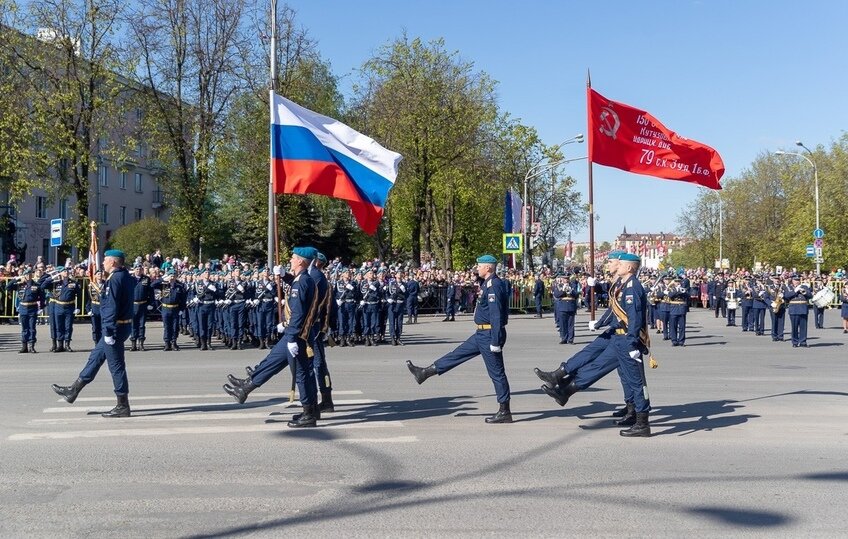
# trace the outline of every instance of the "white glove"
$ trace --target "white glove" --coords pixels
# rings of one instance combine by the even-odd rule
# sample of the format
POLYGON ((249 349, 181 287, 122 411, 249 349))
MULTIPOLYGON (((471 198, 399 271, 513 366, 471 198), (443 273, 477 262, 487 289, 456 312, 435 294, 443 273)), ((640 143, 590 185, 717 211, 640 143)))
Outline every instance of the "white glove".
POLYGON ((364 306, 365 305, 365 301, 363 300, 361 301, 360 302, 360 306, 364 306))
POLYGON ((43 314, 43 309, 38 309, 37 311, 37 315, 40 316, 44 315, 43 314))
POLYGON ((269 283, 266 285, 266 289, 270 291, 273 291, 274 287, 271 283, 269 283))
POLYGON ((369 285, 369 289, 373 291, 376 291, 376 286, 374 285, 369 285))
POLYGON ((216 292, 217 290, 217 288, 213 285, 211 284, 207 286, 207 288, 209 291, 216 292))
POLYGON ((224 304, 226 305, 230 305, 232 302, 231 300, 227 299, 228 300, 224 300, 224 304))
POLYGON ((287 343, 287 348, 290 354, 294 357, 296 357, 299 351, 299 348, 297 342, 289 342, 291 343, 287 343))
POLYGON ((802 287, 800 286, 799 286, 795 288, 795 292, 798 293, 800 293, 802 291, 802 287))
POLYGON ((240 284, 236 287, 239 292, 243 292, 244 290, 243 286, 240 284))
POLYGON ((402 292, 405 292, 406 290, 404 285, 400 285, 399 287, 402 292))
POLYGON ((280 303, 280 299, 279 297, 275 297, 274 300, 276 303, 280 303))
POLYGON ((276 327, 278 333, 282 334, 283 333, 285 329, 285 325, 281 323, 278 323, 276 327))
POLYGON ((395 300, 393 299, 388 299, 387 302, 391 304, 395 302, 395 300))
POLYGON ((597 320, 590 320, 588 323, 588 330, 594 332, 596 329, 597 320))
POLYGON ((350 284, 348 284, 344 287, 348 290, 352 290, 355 288, 350 284))
POLYGON ((638 360, 640 359, 642 355, 640 351, 638 350, 634 350, 630 352, 629 351, 629 356, 631 359, 638 360))
POLYGON ((153 310, 153 306, 151 305, 147 305, 147 307, 146 307, 148 311, 149 311, 153 310))
POLYGON ((272 270, 274 275, 276 276, 280 276, 282 271, 282 269, 280 265, 275 265, 272 270))
POLYGON ((493 345, 490 345, 490 351, 494 353, 499 353, 502 351, 502 347, 493 345))
POLYGON ((342 300, 338 299, 337 298, 336 302, 338 306, 341 306, 343 302, 342 300))
POLYGON ((74 309, 73 313, 74 315, 78 315, 80 312, 80 310, 78 309, 74 309))
POLYGON ((114 337, 110 336, 105 336, 104 339, 105 344, 112 346, 115 345, 116 341, 114 337))
POLYGON ((593 287, 594 286, 596 281, 595 280, 593 277, 588 277, 587 280, 587 285, 591 287, 593 287))

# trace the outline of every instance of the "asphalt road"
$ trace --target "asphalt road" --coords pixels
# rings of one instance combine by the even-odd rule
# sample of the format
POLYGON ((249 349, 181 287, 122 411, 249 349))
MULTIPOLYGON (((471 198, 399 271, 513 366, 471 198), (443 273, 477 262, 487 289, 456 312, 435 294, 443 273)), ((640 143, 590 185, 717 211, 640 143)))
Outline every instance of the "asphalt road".
POLYGON ((551 369, 593 337, 585 330, 586 314, 579 316, 578 346, 559 345, 551 318, 511 317, 506 352, 515 424, 487 426, 482 420, 498 408, 481 359, 472 360, 444 376, 416 385, 404 365, 406 358, 425 366, 463 340, 473 331, 469 316, 450 324, 429 318, 407 328, 407 346, 332 348, 328 354, 336 392, 336 412, 325 417, 317 429, 293 430, 284 425, 296 408, 287 404, 288 370, 253 393, 241 407, 220 389, 226 377, 263 358, 261 350, 162 352, 158 323, 148 329, 155 351, 127 354, 133 418, 106 420, 95 414, 114 405, 107 367, 72 406, 62 402, 49 388, 51 383, 70 384, 84 364, 89 346, 87 326, 76 325, 76 346, 85 352, 46 354, 46 327, 39 326, 39 355, 17 355, 17 326, 0 325, 0 537, 279 537, 289 534, 320 537, 573 537, 606 536, 677 537, 786 536, 845 537, 848 529, 848 336, 841 333, 838 311, 827 312, 827 330, 811 330, 810 348, 801 350, 728 327, 705 311, 690 312, 688 347, 672 348, 668 342, 654 342, 660 369, 650 371, 653 438, 623 439, 608 415, 621 401, 621 388, 615 372, 561 408, 541 392, 532 367, 551 369))

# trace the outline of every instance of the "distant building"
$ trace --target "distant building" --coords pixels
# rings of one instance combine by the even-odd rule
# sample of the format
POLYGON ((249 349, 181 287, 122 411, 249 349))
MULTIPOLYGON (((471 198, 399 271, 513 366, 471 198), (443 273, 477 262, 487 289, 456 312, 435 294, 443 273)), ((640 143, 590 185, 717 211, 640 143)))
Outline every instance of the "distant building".
POLYGON ((625 226, 623 232, 618 236, 613 244, 613 249, 621 250, 640 255, 643 260, 643 266, 652 269, 657 268, 664 257, 672 253, 675 249, 683 247, 687 243, 686 239, 671 233, 628 233, 625 226))

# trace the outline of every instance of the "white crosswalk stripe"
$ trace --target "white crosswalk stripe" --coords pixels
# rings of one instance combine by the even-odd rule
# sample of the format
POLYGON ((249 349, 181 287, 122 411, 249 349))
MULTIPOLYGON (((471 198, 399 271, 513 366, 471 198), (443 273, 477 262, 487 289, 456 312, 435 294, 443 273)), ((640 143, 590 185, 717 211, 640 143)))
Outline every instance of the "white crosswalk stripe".
MULTIPOLYGON (((100 414, 111 409, 115 397, 80 397, 74 405, 43 408, 44 417, 34 418, 27 422, 29 432, 19 432, 7 436, 9 441, 59 440, 128 437, 185 436, 215 434, 258 433, 280 431, 293 414, 300 411, 300 404, 289 402, 288 396, 277 393, 252 393, 247 403, 239 405, 224 393, 145 396, 131 396, 132 417, 123 419, 103 419, 100 414)), ((384 429, 395 431, 405 427, 403 421, 387 420, 370 421, 362 413, 369 406, 379 404, 379 400, 360 398, 334 399, 335 413, 323 413, 318 428, 332 430, 338 434, 329 442, 352 443, 413 443, 418 441, 417 436, 357 436, 361 431, 372 432, 384 429)), ((333 391, 334 396, 356 396, 364 394, 361 390, 333 391)))

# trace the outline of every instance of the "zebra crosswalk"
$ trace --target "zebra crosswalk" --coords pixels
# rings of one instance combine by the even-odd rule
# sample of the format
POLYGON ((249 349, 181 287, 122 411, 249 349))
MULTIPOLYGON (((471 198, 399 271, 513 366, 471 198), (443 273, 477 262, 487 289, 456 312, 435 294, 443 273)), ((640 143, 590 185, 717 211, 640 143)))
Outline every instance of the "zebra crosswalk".
MULTIPOLYGON (((213 434, 217 435, 271 432, 287 428, 285 424, 293 414, 301 411, 297 400, 293 403, 278 393, 252 393, 249 401, 240 406, 223 392, 219 394, 143 395, 131 397, 132 417, 123 419, 106 419, 99 415, 113 407, 114 397, 81 397, 71 406, 58 399, 63 405, 44 408, 39 416, 26 421, 25 431, 10 434, 6 439, 11 442, 127 437, 193 436, 213 434)), ((334 391, 335 412, 322 414, 318 429, 332 429, 336 434, 332 442, 347 443, 413 443, 419 441, 415 435, 403 435, 404 423, 396 420, 367 421, 367 409, 372 406, 379 406, 380 400, 361 398, 362 390, 334 391)))

